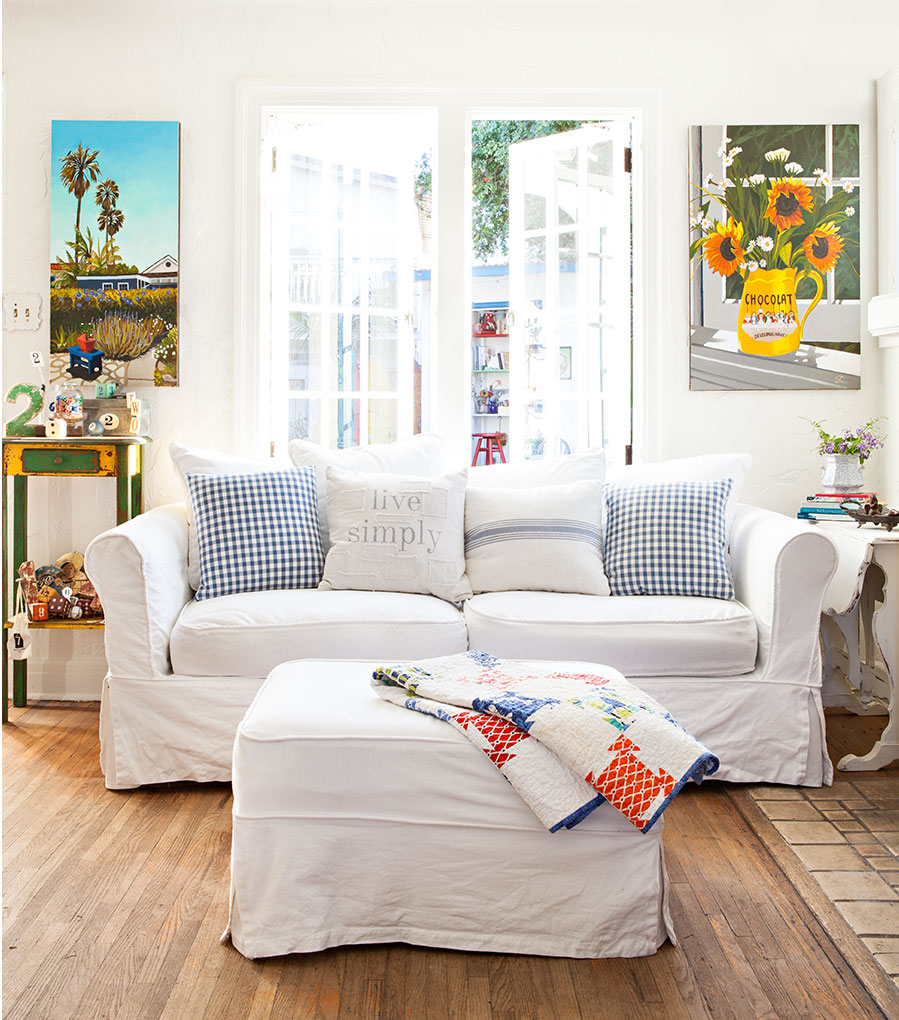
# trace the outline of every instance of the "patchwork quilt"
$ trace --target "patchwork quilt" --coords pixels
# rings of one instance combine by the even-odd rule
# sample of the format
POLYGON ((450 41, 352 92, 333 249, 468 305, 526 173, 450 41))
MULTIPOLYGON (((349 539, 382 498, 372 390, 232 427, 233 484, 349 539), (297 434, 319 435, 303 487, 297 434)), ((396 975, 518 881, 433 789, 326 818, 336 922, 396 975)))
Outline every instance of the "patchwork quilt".
POLYGON ((501 659, 478 650, 445 657, 380 667, 373 672, 373 685, 380 698, 406 708, 432 715, 456 727, 491 760, 550 831, 573 827, 604 801, 608 801, 645 834, 682 786, 691 779, 697 783, 720 766, 717 757, 686 731, 661 706, 610 667, 580 662, 560 663, 501 659))

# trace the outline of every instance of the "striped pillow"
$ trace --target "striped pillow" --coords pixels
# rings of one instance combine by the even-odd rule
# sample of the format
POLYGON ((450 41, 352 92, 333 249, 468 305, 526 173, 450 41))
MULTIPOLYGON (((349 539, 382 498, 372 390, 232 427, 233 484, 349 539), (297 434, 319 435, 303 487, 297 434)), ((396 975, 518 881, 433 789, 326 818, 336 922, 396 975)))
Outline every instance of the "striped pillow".
POLYGON ((530 590, 607 595, 609 590, 601 559, 601 526, 602 486, 600 481, 579 481, 566 485, 549 485, 531 489, 469 488, 466 493, 465 514, 465 542, 466 570, 474 593, 516 590, 530 590))

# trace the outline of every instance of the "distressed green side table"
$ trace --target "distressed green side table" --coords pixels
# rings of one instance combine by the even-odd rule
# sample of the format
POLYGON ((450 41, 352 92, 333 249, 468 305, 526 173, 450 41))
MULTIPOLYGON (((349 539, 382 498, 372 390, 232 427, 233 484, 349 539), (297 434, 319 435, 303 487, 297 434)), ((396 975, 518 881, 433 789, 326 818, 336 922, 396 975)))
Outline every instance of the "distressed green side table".
MULTIPOLYGON (((2 617, 4 624, 2 691, 2 722, 8 719, 9 668, 8 644, 11 606, 18 566, 28 558, 27 541, 28 480, 30 476, 81 477, 116 477, 116 525, 120 524, 143 512, 143 446, 152 440, 144 436, 91 437, 50 440, 39 438, 5 437, 2 441, 2 534, 3 567, 6 575, 2 588, 2 617), (13 486, 12 564, 9 557, 10 536, 8 506, 9 478, 13 486)), ((33 629, 62 629, 87 630, 103 628, 103 619, 88 618, 79 620, 56 619, 28 623, 33 629)), ((13 662, 13 699, 15 707, 25 707, 27 700, 27 659, 13 662)))

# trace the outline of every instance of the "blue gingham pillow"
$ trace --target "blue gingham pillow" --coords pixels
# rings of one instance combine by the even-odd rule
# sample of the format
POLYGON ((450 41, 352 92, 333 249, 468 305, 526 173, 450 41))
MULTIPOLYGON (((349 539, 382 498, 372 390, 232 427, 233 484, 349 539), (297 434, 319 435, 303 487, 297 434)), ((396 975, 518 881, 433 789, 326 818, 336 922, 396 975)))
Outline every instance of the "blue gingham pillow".
POLYGON ((603 491, 607 517, 603 559, 612 595, 678 595, 733 599, 735 595, 728 562, 726 512, 727 502, 733 481, 728 478, 716 481, 679 482, 648 484, 606 484, 603 491))
POLYGON ((201 600, 242 592, 278 589, 315 588, 320 582, 324 560, 318 519, 315 468, 298 468, 279 471, 228 475, 186 474, 194 525, 197 531, 200 562, 200 583, 195 598, 201 600))

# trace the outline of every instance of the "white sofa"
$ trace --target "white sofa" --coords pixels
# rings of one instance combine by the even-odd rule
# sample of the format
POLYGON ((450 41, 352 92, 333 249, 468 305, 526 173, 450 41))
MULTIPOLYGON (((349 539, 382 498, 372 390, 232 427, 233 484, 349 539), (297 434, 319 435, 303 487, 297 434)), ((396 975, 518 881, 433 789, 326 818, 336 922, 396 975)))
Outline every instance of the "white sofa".
POLYGON ((269 671, 283 661, 302 659, 402 660, 449 654, 473 647, 507 657, 593 661, 613 665, 654 697, 721 759, 721 779, 813 785, 831 782, 832 774, 824 743, 818 627, 823 594, 836 565, 831 541, 808 525, 748 504, 738 506, 729 537, 736 601, 676 596, 620 597, 520 591, 477 594, 460 607, 429 595, 324 590, 266 591, 195 601, 188 574, 188 521, 185 506, 173 503, 150 511, 97 537, 87 551, 86 566, 105 606, 107 671, 100 717, 101 763, 109 789, 176 780, 228 781, 236 728, 269 671))

